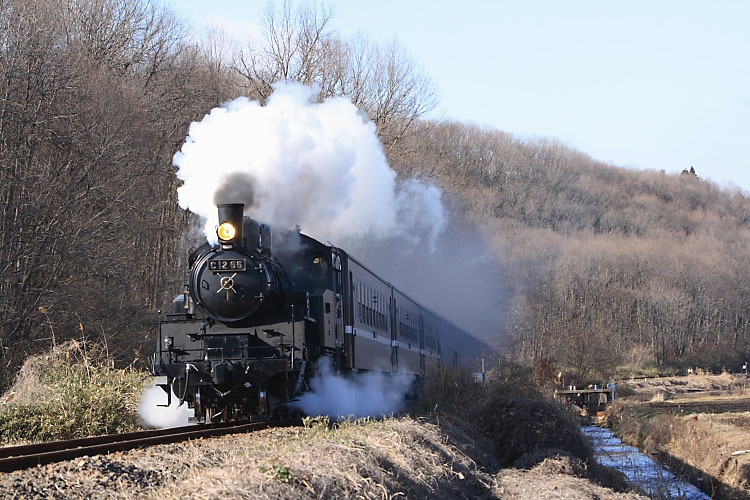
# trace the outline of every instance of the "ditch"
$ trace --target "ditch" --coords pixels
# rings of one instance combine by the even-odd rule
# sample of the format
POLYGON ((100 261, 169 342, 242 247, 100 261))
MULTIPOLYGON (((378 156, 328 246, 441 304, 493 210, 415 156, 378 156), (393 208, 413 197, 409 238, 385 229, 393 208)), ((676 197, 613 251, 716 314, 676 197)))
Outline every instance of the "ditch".
POLYGON ((593 444, 596 458, 601 465, 613 468, 625 474, 631 484, 652 498, 656 498, 688 500, 710 500, 709 496, 704 493, 694 485, 679 478, 635 447, 624 444, 615 434, 612 430, 595 426, 584 426, 580 428, 584 434, 590 438, 593 444))

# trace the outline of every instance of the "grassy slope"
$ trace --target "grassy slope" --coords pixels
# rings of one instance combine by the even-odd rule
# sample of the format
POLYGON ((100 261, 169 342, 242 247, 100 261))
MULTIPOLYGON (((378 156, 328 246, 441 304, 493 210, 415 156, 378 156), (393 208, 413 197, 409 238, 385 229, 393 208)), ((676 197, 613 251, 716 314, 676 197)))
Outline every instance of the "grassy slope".
MULTIPOLYGON (((421 408, 441 409, 440 413, 425 413, 423 417, 400 417, 377 420, 366 419, 330 425, 327 419, 310 419, 304 428, 270 430, 252 434, 164 446, 103 457, 84 458, 1 476, 0 493, 33 497, 49 494, 53 483, 56 496, 85 498, 104 494, 122 498, 181 498, 187 494, 190 498, 390 498, 401 495, 413 498, 528 498, 542 491, 564 491, 574 498, 637 498, 633 495, 618 494, 591 483, 593 479, 620 486, 619 478, 592 464, 590 448, 566 413, 536 390, 517 367, 493 374, 495 381, 486 390, 475 384, 470 374, 438 367, 425 387, 421 408), (108 480, 115 472, 117 484, 108 480)), ((0 426, 5 440, 43 440, 129 430, 138 424, 135 409, 144 374, 127 370, 113 370, 108 360, 75 342, 28 361, 12 390, 4 395, 0 409, 0 426)))
POLYGON ((486 450, 492 446, 474 432, 468 422, 445 418, 421 419, 402 417, 377 421, 363 420, 343 423, 332 428, 324 420, 312 420, 303 428, 271 429, 254 433, 166 445, 106 456, 81 458, 74 461, 40 467, 33 470, 0 475, 0 495, 14 495, 24 497, 57 496, 61 498, 89 498, 93 496, 124 499, 145 498, 203 499, 216 498, 238 499, 399 498, 484 498, 523 499, 544 497, 606 500, 643 498, 631 493, 618 493, 591 482, 583 462, 568 455, 546 458, 530 469, 499 468, 496 460, 486 450))
POLYGON ((13 442, 49 441, 136 430, 140 428, 137 407, 147 374, 136 370, 114 368, 101 347, 70 340, 47 353, 28 358, 19 373, 15 383, 0 399, 0 441, 13 442))
POLYGON ((719 499, 744 499, 750 495, 750 454, 732 455, 733 452, 750 449, 750 415, 746 412, 708 413, 677 413, 681 406, 689 408, 699 402, 703 411, 711 412, 712 401, 718 411, 728 402, 736 403, 742 401, 750 405, 750 395, 745 388, 745 378, 724 374, 719 376, 669 377, 626 382, 633 394, 608 409, 608 422, 625 441, 655 455, 661 461, 696 484, 702 484, 704 491, 719 499), (668 409, 676 414, 664 413, 668 409))

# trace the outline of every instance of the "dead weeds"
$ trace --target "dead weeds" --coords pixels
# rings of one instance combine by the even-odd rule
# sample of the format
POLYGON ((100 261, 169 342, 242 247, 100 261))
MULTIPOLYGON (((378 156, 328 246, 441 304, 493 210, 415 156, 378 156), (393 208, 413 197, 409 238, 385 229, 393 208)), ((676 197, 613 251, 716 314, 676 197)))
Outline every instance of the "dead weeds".
POLYGON ((627 398, 642 401, 654 400, 654 401, 698 399, 705 397, 714 397, 720 395, 726 397, 748 397, 750 393, 750 380, 743 375, 724 373, 717 375, 697 375, 647 378, 632 378, 618 382, 618 387, 624 388, 623 395, 627 394, 627 398))
POLYGON ((679 416, 662 413, 650 413, 647 409, 631 403, 618 402, 608 409, 608 425, 616 430, 624 441, 656 456, 676 473, 691 480, 695 484, 703 484, 706 492, 716 498, 733 499, 750 497, 750 452, 744 452, 750 449, 750 413, 694 414, 679 416))
POLYGON ((386 499, 409 498, 452 499, 456 498, 517 500, 544 497, 606 500, 643 498, 631 493, 618 493, 589 482, 589 466, 578 458, 563 454, 544 458, 531 469, 489 469, 496 466, 484 437, 473 434, 470 422, 444 417, 421 418, 401 417, 381 420, 358 420, 332 425, 324 419, 312 419, 302 428, 269 429, 255 433, 200 440, 96 457, 84 457, 71 461, 0 475, 0 498, 103 498, 116 500, 151 499, 321 499, 386 499))

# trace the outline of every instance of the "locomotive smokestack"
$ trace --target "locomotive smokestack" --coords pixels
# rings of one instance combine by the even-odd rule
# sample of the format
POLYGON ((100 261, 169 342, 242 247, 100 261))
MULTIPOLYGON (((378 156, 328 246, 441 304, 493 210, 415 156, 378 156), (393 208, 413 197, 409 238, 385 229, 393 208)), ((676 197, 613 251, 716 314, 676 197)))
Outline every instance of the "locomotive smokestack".
POLYGON ((231 204, 217 204, 219 224, 217 231, 220 243, 224 246, 230 246, 234 244, 241 244, 242 238, 244 204, 237 203, 231 204))

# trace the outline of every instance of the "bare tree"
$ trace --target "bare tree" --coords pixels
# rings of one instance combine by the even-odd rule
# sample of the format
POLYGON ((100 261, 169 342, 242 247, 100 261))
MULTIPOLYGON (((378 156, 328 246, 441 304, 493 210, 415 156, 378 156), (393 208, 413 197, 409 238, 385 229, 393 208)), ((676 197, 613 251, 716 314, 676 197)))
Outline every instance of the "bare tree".
POLYGON ((177 180, 170 165, 172 156, 186 136, 188 123, 225 98, 224 75, 214 74, 206 57, 188 43, 183 30, 168 11, 144 1, 100 0, 10 0, 0 3, 0 269, 0 346, 3 363, 0 380, 8 376, 8 370, 26 354, 48 345, 51 331, 56 331, 57 341, 80 333, 80 324, 88 334, 120 339, 111 345, 125 352, 146 340, 145 328, 174 286, 172 250, 186 221, 174 198, 177 180))
POLYGON ((264 100, 270 96, 273 83, 293 81, 316 86, 319 99, 335 96, 346 96, 375 122, 380 137, 388 152, 395 155, 404 138, 418 119, 435 107, 436 101, 435 91, 431 83, 399 43, 377 44, 362 36, 349 40, 342 39, 331 30, 332 11, 319 3, 307 3, 296 6, 288 0, 277 7, 269 3, 266 11, 264 39, 262 46, 251 46, 239 56, 237 71, 247 79, 247 95, 264 100))

